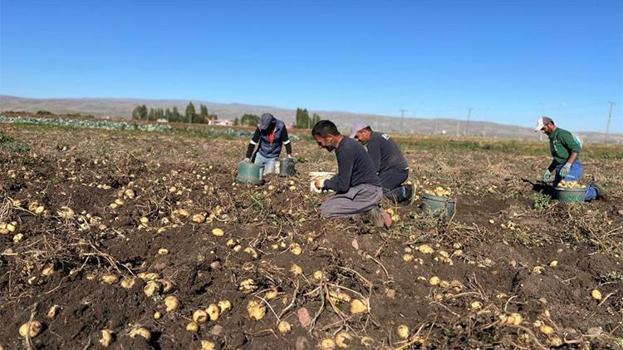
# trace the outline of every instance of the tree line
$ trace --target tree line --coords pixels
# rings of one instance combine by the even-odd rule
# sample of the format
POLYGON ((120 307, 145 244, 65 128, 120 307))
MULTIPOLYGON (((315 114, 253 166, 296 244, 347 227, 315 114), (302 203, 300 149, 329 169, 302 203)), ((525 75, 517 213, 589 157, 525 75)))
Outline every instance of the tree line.
POLYGON ((310 117, 307 109, 297 108, 295 118, 295 127, 303 129, 307 128, 308 129, 313 127, 317 122, 321 120, 321 116, 315 113, 310 117))
POLYGON ((184 114, 181 114, 176 106, 164 109, 162 108, 149 108, 145 105, 137 105, 132 112, 132 118, 138 120, 144 120, 155 121, 159 119, 164 119, 170 122, 199 123, 207 123, 211 120, 217 120, 218 116, 215 114, 210 114, 206 105, 200 104, 199 112, 198 114, 192 102, 190 102, 186 107, 184 114))

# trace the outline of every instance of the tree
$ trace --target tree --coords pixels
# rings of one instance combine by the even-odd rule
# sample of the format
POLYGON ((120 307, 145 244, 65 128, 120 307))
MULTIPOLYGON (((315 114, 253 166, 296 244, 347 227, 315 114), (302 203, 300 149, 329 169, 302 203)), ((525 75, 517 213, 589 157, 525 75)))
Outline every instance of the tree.
POLYGON ((132 112, 132 118, 135 119, 143 120, 147 118, 148 111, 146 106, 144 105, 137 105, 132 112))
POLYGON ((234 126, 238 126, 239 124, 239 119, 237 116, 234 120, 233 124, 234 126))
POLYGON ((240 125, 253 126, 257 126, 258 122, 259 124, 260 119, 257 115, 249 114, 245 114, 241 117, 240 121, 240 125))
POLYGON ((298 128, 309 128, 310 126, 310 120, 308 111, 305 109, 297 108, 296 112, 295 121, 295 127, 298 128))
POLYGON ((166 108, 164 115, 164 117, 168 120, 170 120, 172 115, 171 110, 168 108, 166 108))
POLYGON ((321 116, 316 113, 313 113, 310 123, 310 124, 312 127, 321 120, 321 116))
POLYGON ((206 122, 210 119, 208 111, 207 106, 206 106, 202 104, 200 106, 200 122, 206 122))
POLYGON ((181 121, 181 117, 182 117, 178 110, 176 106, 173 106, 171 114, 172 114, 171 121, 177 122, 181 121))
POLYGON ((189 123, 192 123, 193 121, 196 117, 197 116, 195 108, 191 101, 189 103, 186 108, 185 115, 186 118, 189 123))

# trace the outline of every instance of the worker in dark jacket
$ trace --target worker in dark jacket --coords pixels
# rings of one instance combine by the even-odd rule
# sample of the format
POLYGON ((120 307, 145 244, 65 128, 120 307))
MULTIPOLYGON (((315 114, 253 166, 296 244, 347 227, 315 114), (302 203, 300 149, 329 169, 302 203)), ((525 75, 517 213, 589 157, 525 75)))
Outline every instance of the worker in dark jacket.
MULTIPOLYGON (((582 148, 582 144, 578 137, 568 131, 561 128, 557 127, 552 119, 548 117, 542 117, 537 120, 535 132, 541 131, 548 136, 552 161, 546 170, 543 176, 543 181, 548 182, 553 181, 551 186, 555 187, 563 180, 567 182, 577 182, 583 177, 583 166, 579 158, 580 153, 582 148)), ((590 183, 587 187, 584 201, 588 201, 601 198, 606 199, 607 195, 604 188, 595 183, 590 183)))
POLYGON ((333 122, 326 120, 322 120, 315 124, 312 130, 312 134, 318 145, 330 152, 335 150, 338 166, 338 173, 330 179, 320 178, 315 181, 316 188, 320 190, 334 190, 336 194, 328 198, 320 207, 321 215, 328 218, 341 217, 351 217, 359 214, 368 213, 376 226, 390 227, 392 222, 390 215, 379 207, 383 194, 377 174, 373 169, 373 165, 364 148, 356 140, 342 136, 333 122))
POLYGON ((354 138, 367 147, 368 154, 370 157, 374 166, 374 170, 380 179, 380 183, 386 197, 396 202, 403 202, 414 198, 414 186, 411 184, 402 184, 408 179, 409 173, 408 163, 397 144, 389 135, 379 132, 372 131, 371 127, 367 124, 363 122, 357 122, 352 125, 350 138, 354 138))
POLYGON ((249 162, 253 159, 254 151, 257 147, 255 154, 254 163, 261 166, 265 166, 269 162, 276 162, 280 155, 283 146, 285 145, 287 156, 292 159, 292 151, 291 142, 284 122, 275 118, 271 113, 264 113, 261 117, 260 122, 247 148, 245 161, 249 162))

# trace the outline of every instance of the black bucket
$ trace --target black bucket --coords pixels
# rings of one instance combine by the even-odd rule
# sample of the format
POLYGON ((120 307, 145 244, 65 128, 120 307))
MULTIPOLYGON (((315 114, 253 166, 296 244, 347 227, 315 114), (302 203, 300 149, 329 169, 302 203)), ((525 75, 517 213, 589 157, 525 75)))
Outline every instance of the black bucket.
POLYGON ((280 168, 279 175, 283 177, 294 176, 295 174, 295 160, 292 158, 286 158, 282 160, 281 160, 279 166, 280 164, 280 168))

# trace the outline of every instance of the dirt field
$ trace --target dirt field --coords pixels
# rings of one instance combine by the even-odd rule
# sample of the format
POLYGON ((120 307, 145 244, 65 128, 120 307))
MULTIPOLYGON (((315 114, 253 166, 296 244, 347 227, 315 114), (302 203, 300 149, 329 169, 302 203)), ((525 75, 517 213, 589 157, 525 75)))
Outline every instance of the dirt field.
POLYGON ((317 209, 324 196, 309 193, 307 172, 335 170, 335 157, 306 140, 294 143, 294 151, 305 160, 297 165, 298 176, 291 178, 270 177, 263 187, 233 184, 236 164, 243 157, 247 139, 207 139, 182 133, 138 133, 0 125, 1 131, 11 139, 0 143, 0 224, 5 223, 0 239, 0 344, 5 350, 22 348, 69 349, 102 348, 102 329, 111 331, 110 349, 225 349, 315 349, 347 346, 352 349, 623 349, 623 231, 623 159, 606 159, 609 154, 583 158, 587 174, 611 189, 611 201, 569 205, 538 196, 522 178, 536 179, 549 162, 545 143, 541 155, 486 149, 419 145, 417 139, 404 148, 420 189, 439 185, 451 188, 458 202, 456 215, 449 223, 423 214, 416 206, 395 206, 399 219, 390 230, 375 229, 363 220, 320 220, 317 209), (195 332, 186 330, 195 312, 226 300, 232 305, 215 319, 199 324, 195 332), (20 337, 18 328, 30 320, 41 322, 41 330, 34 336, 20 337), (151 332, 148 340, 135 334, 140 326, 151 332), (247 308, 254 301, 257 319, 250 318, 247 308), (409 327, 401 338, 397 329, 401 324, 409 327))

